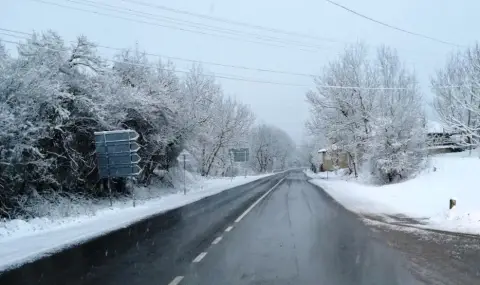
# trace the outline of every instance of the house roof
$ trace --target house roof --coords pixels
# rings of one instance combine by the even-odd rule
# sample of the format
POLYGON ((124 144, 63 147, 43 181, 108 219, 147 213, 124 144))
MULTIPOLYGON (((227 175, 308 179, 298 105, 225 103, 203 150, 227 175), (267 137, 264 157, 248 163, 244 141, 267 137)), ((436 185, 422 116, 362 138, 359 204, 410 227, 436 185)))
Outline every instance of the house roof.
POLYGON ((439 133, 450 132, 451 130, 452 129, 447 126, 446 127, 443 123, 436 121, 430 121, 432 120, 428 121, 426 125, 428 134, 429 133, 439 133))

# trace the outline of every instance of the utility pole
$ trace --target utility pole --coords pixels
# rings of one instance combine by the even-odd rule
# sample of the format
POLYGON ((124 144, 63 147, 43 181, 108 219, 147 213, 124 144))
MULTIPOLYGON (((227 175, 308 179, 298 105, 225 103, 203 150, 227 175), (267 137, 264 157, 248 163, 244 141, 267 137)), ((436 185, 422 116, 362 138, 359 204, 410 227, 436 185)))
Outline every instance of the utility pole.
POLYGON ((184 195, 186 195, 186 154, 183 154, 183 160, 184 176, 184 195))

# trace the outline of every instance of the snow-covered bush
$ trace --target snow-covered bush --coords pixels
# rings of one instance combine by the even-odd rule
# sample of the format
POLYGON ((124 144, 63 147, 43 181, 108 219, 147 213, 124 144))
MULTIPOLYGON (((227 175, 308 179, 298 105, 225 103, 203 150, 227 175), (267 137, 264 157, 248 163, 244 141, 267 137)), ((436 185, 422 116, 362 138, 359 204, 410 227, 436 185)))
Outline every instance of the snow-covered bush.
POLYGON ((273 170, 283 170, 290 166, 293 161, 292 159, 295 152, 295 144, 289 136, 282 130, 273 126, 263 124, 253 128, 250 137, 250 161, 251 167, 257 171, 262 173, 273 170))
MULTIPOLYGON (((228 149, 245 143, 254 119, 249 107, 224 96, 214 77, 205 73, 200 66, 193 66, 191 71, 183 78, 176 75, 174 66, 170 63, 157 62, 153 63, 138 49, 121 51, 113 60, 99 56, 93 43, 81 35, 74 43, 65 43, 62 38, 52 31, 35 34, 18 46, 18 56, 12 57, 0 42, 0 158, 0 216, 33 216, 48 212, 48 205, 57 206, 56 212, 70 213, 76 197, 90 197, 84 201, 107 196, 103 183, 98 176, 93 132, 97 131, 130 128, 140 133, 142 175, 136 180, 145 187, 153 181, 173 185, 171 175, 157 175, 176 166, 178 154, 186 147, 195 157, 202 175, 224 174, 229 165, 228 149)), ((124 195, 128 192, 124 179, 114 179, 114 194, 124 195)))

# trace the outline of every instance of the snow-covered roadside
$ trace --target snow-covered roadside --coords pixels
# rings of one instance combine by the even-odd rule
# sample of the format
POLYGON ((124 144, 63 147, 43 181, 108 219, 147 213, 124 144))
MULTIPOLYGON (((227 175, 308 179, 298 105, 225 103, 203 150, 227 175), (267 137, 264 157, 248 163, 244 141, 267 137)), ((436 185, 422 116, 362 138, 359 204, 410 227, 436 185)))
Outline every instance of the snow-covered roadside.
POLYGON ((131 204, 99 210, 92 215, 88 215, 57 219, 40 218, 29 221, 16 220, 4 222, 0 222, 0 272, 8 267, 20 264, 72 245, 129 225, 146 217, 185 205, 234 187, 239 186, 274 174, 266 174, 264 175, 228 178, 205 179, 196 183, 196 187, 189 190, 185 196, 181 193, 171 194, 147 201, 135 207, 131 204))
POLYGON ((480 184, 480 160, 476 154, 468 157, 468 152, 438 155, 432 158, 429 168, 415 178, 401 183, 383 186, 375 186, 363 184, 352 180, 346 181, 340 177, 331 175, 327 181, 323 174, 306 173, 313 179, 309 181, 321 187, 336 200, 350 210, 362 214, 373 214, 382 216, 403 214, 409 217, 421 220, 424 225, 415 225, 422 227, 468 233, 480 234, 480 192, 478 188, 480 184), (457 199, 457 206, 448 211, 450 198, 457 199))

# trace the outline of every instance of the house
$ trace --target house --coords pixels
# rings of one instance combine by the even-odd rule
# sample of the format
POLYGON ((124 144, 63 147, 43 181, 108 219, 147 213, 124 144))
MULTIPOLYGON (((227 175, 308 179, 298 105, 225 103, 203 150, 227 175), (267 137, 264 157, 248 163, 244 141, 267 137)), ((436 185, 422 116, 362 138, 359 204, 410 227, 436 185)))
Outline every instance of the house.
POLYGON ((444 153, 457 152, 465 150, 465 137, 461 133, 455 132, 447 127, 443 126, 440 122, 430 121, 427 124, 427 148, 429 153, 432 154, 444 153))
POLYGON ((326 149, 321 149, 317 151, 320 157, 320 163, 319 170, 320 172, 327 171, 333 171, 337 169, 344 168, 348 168, 349 160, 349 156, 344 152, 340 151, 333 146, 329 148, 334 150, 329 151, 326 149))

